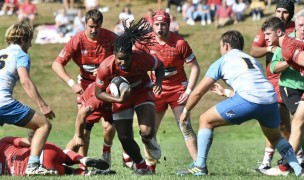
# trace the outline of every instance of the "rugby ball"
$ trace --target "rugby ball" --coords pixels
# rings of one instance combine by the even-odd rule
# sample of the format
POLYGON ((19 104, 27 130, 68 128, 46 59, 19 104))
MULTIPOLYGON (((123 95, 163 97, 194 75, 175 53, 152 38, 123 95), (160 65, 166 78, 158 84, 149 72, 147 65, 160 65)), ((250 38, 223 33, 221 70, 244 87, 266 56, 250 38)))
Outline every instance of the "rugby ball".
POLYGON ((126 89, 130 88, 130 84, 129 83, 124 77, 120 76, 117 76, 113 78, 110 83, 110 90, 111 94, 115 97, 119 97, 121 96, 121 92, 125 89, 126 89))

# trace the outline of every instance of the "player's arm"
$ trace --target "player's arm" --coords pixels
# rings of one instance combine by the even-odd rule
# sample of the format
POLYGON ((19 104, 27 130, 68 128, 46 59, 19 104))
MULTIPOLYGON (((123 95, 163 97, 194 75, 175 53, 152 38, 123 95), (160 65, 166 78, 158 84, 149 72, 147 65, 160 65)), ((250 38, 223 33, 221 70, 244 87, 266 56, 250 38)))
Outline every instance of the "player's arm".
POLYGON ((163 62, 159 60, 157 60, 158 64, 157 68, 153 71, 155 71, 156 81, 155 79, 155 84, 153 86, 153 90, 154 94, 158 94, 157 95, 161 94, 162 90, 162 83, 164 78, 165 70, 163 62))
POLYGON ((187 119, 187 115, 188 111, 192 110, 202 97, 214 84, 216 81, 213 79, 209 77, 205 76, 200 82, 194 89, 192 93, 191 93, 185 106, 183 112, 180 117, 181 124, 182 123, 184 123, 187 119))
POLYGON ((250 51, 250 55, 256 58, 259 58, 265 56, 268 52, 273 53, 274 53, 276 48, 275 46, 261 47, 252 45, 250 51))
POLYGON ((193 89, 194 89, 195 85, 196 84, 200 74, 200 68, 198 63, 197 60, 193 60, 187 64, 190 68, 190 74, 188 82, 188 85, 186 91, 180 97, 177 103, 179 104, 183 104, 188 98, 193 89))
POLYGON ((66 83, 69 85, 76 94, 82 94, 83 92, 83 91, 82 87, 78 83, 74 81, 66 71, 63 64, 60 63, 55 60, 52 65, 52 68, 55 73, 66 83))
POLYGON ((277 48, 272 58, 272 60, 270 66, 270 71, 274 74, 279 73, 283 71, 289 67, 289 64, 285 61, 283 57, 282 58, 281 48, 277 48))
POLYGON ((52 119, 56 116, 55 115, 50 106, 43 100, 38 91, 36 87, 30 78, 28 70, 26 67, 19 67, 17 71, 20 78, 20 82, 28 96, 32 99, 39 108, 42 114, 48 119, 52 119))

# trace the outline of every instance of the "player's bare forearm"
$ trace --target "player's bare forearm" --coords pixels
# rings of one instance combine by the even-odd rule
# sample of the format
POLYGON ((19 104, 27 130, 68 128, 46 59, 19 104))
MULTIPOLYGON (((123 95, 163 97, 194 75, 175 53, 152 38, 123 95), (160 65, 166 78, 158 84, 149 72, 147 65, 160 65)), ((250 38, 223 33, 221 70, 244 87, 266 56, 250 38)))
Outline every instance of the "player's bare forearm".
POLYGON ((250 56, 251 55, 256 58, 259 58, 265 56, 267 52, 267 47, 261 47, 255 46, 251 46, 250 52, 250 56))

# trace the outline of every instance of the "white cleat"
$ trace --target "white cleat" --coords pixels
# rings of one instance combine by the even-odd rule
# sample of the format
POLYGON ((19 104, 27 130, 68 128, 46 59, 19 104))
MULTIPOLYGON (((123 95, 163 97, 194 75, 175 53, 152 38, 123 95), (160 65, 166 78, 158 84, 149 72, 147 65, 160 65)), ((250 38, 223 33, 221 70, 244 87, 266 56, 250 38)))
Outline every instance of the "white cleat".
POLYGON ((279 170, 281 169, 277 166, 269 169, 260 169, 260 172, 265 175, 272 176, 287 176, 289 174, 289 170, 285 171, 279 170))

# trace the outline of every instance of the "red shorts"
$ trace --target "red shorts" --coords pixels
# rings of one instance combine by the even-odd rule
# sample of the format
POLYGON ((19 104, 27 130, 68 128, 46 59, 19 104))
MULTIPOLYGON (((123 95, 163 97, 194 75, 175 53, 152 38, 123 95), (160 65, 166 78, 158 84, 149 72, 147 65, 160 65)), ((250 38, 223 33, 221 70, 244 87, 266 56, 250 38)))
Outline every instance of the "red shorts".
POLYGON ((156 95, 156 101, 155 99, 156 108, 156 112, 162 112, 166 110, 167 110, 169 104, 172 110, 173 109, 178 106, 180 106, 183 104, 178 104, 177 102, 179 98, 185 91, 187 87, 184 85, 180 84, 178 85, 169 86, 163 85, 162 87, 162 91, 161 95, 156 95))
POLYGON ((99 122, 102 117, 105 121, 106 121, 112 124, 113 123, 112 114, 112 107, 111 103, 106 103, 97 99, 96 96, 92 96, 92 97, 85 101, 83 99, 81 106, 81 107, 86 106, 84 107, 89 107, 91 111, 94 111, 86 118, 86 122, 89 123, 95 123, 99 122))
POLYGON ((121 112, 122 111, 127 109, 132 108, 136 106, 145 102, 150 101, 154 102, 155 98, 154 94, 151 88, 142 88, 144 89, 135 90, 131 95, 127 101, 123 103, 113 103, 113 113, 121 112))

